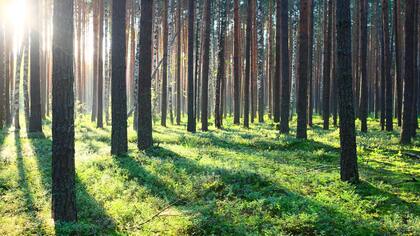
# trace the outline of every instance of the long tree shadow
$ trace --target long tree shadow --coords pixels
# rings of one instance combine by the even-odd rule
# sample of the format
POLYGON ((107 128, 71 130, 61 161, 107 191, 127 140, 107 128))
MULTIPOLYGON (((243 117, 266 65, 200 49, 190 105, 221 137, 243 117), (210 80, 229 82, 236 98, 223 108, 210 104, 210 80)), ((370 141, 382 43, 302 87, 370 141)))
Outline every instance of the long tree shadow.
POLYGON ((40 233, 41 235, 45 235, 45 231, 43 227, 42 228, 43 221, 37 216, 39 209, 35 206, 33 194, 31 189, 28 183, 28 179, 23 158, 23 153, 22 146, 20 138, 20 132, 15 130, 14 138, 14 142, 16 150, 16 161, 18 172, 19 180, 18 178, 19 187, 23 194, 24 208, 27 214, 31 219, 31 224, 34 224, 36 228, 30 230, 35 230, 31 233, 40 233))
POLYGON ((249 220, 266 213, 275 219, 293 215, 308 214, 317 216, 315 220, 302 227, 297 227, 282 225, 282 229, 276 229, 287 234, 296 234, 313 235, 317 232, 325 231, 325 225, 329 225, 330 234, 342 234, 347 231, 337 232, 338 229, 351 230, 356 234, 362 232, 368 233, 377 232, 382 232, 380 227, 369 221, 359 220, 353 220, 358 217, 349 218, 337 210, 321 203, 301 195, 286 188, 258 173, 247 170, 233 170, 205 165, 201 165, 170 150, 162 147, 156 147, 146 151, 146 158, 155 158, 172 165, 171 171, 159 170, 155 174, 149 173, 140 159, 128 156, 116 157, 119 167, 128 171, 129 179, 134 179, 142 186, 148 189, 155 196, 169 202, 181 198, 183 203, 174 206, 182 210, 195 212, 193 223, 186 231, 188 235, 242 235, 248 233, 262 233, 275 226, 269 219, 249 220), (162 179, 176 179, 178 187, 190 181, 194 183, 193 190, 185 193, 186 189, 173 188, 171 184, 162 179), (242 220, 227 212, 222 211, 224 207, 228 207, 237 204, 248 206, 236 212, 242 220), (186 179, 179 179, 180 173, 187 173, 186 179), (252 205, 257 203, 259 207, 252 205))
MULTIPOLYGON (((74 223, 63 223, 57 222, 55 225, 55 230, 57 235, 103 235, 114 234, 116 231, 116 226, 113 220, 106 212, 102 205, 98 202, 88 193, 87 188, 76 175, 76 198, 78 221, 74 223)), ((44 187, 48 192, 48 198, 51 199, 51 151, 52 143, 50 139, 46 138, 31 138, 30 142, 34 152, 39 170, 41 174, 41 181, 44 187)))

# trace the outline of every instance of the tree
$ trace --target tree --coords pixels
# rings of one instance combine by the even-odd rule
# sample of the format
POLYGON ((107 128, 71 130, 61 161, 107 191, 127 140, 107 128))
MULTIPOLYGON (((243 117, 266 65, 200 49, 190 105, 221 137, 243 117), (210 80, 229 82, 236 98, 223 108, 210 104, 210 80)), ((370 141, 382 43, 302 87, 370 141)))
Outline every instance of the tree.
POLYGON ((249 119, 250 93, 249 95, 250 87, 250 81, 251 59, 251 50, 252 28, 252 1, 254 0, 248 0, 247 3, 247 14, 246 35, 246 46, 245 51, 246 49, 245 55, 246 53, 245 64, 246 62, 245 71, 244 92, 244 126, 245 128, 249 128, 249 119))
POLYGON ((399 0, 395 0, 394 13, 394 24, 395 46, 395 73, 396 79, 397 105, 396 110, 398 122, 398 126, 401 126, 402 118, 402 96, 403 88, 402 90, 403 79, 402 68, 403 64, 402 51, 401 35, 400 34, 402 25, 401 22, 400 12, 401 10, 401 1, 399 0))
POLYGON ((208 131, 208 93, 209 85, 208 87, 209 79, 209 62, 210 40, 210 33, 211 27, 210 23, 211 15, 211 0, 205 0, 204 5, 203 22, 202 51, 202 67, 201 71, 202 85, 201 116, 202 128, 201 126, 202 131, 208 131))
POLYGON ((359 28, 360 26, 359 33, 359 49, 358 47, 359 52, 360 60, 359 58, 360 75, 359 77, 361 81, 361 91, 359 113, 359 117, 361 121, 361 132, 367 132, 368 126, 367 128, 368 105, 368 80, 367 75, 368 77, 367 68, 367 46, 368 42, 367 33, 367 22, 368 4, 368 0, 362 0, 359 4, 360 17, 359 28))
POLYGON ((307 113, 306 111, 308 99, 307 89, 308 85, 308 60, 309 58, 308 53, 309 49, 308 45, 309 37, 308 38, 309 25, 310 9, 311 11, 310 2, 312 0, 300 0, 300 18, 299 22, 298 43, 298 54, 297 77, 298 81, 297 92, 297 131, 296 136, 298 138, 307 139, 307 113))
POLYGON ((240 27, 239 6, 239 0, 234 0, 234 124, 240 124, 240 93, 241 87, 240 80, 241 82, 240 73, 240 45, 241 47, 240 40, 240 27))
POLYGON ((138 85, 139 89, 138 94, 138 147, 141 150, 145 150, 153 145, 152 128, 152 119, 151 96, 151 89, 152 51, 152 34, 153 12, 153 0, 148 1, 141 1, 141 9, 140 28, 141 30, 139 43, 140 43, 139 77, 139 81, 138 85))
POLYGON ((73 88, 74 80, 73 61, 74 57, 73 44, 74 29, 73 24, 73 1, 63 0, 55 0, 53 14, 53 67, 52 110, 53 114, 52 127, 52 215, 55 221, 77 221, 76 205, 75 182, 75 161, 74 157, 75 151, 74 144, 74 97, 73 88))
POLYGON ((116 155, 127 153, 127 108, 126 85, 126 43, 125 45, 126 37, 125 31, 126 27, 126 0, 114 1, 112 7, 112 39, 111 43, 112 57, 112 85, 111 89, 112 97, 112 131, 111 150, 111 154, 116 155))
MULTIPOLYGON (((280 81, 282 79, 281 74, 281 57, 282 59, 281 50, 281 44, 282 36, 285 36, 281 33, 284 33, 281 28, 281 14, 283 9, 281 4, 283 3, 282 0, 277 0, 276 11, 276 44, 275 48, 276 48, 275 54, 276 52, 275 67, 275 73, 273 83, 273 118, 274 122, 279 122, 280 120, 280 90, 281 86, 280 81)), ((284 82, 286 81, 281 81, 284 82)))
MULTIPOLYGON (((222 84, 225 79, 225 42, 226 20, 226 9, 225 7, 221 10, 220 21, 219 43, 218 62, 219 63, 218 67, 216 84, 215 101, 215 126, 220 129, 222 126, 222 121, 223 109, 221 105, 222 98, 222 84)), ((224 5, 229 4, 228 2, 220 2, 224 5)))
POLYGON ((346 181, 355 182, 359 180, 357 163, 356 140, 354 116, 354 105, 352 84, 351 43, 351 29, 350 6, 350 0, 341 0, 336 2, 337 35, 337 83, 338 87, 340 135, 341 156, 340 165, 340 170, 341 180, 346 181))
MULTIPOLYGON (((39 59, 40 51, 40 46, 38 18, 37 16, 36 20, 32 20, 31 23, 30 40, 31 44, 30 49, 30 55, 31 60, 30 65, 30 114, 29 128, 28 131, 34 133, 42 133, 42 120, 41 105, 40 82, 40 63, 39 59)), ((32 13, 35 17, 39 11, 39 1, 31 1, 32 13)))
POLYGON ((103 36, 104 8, 104 0, 99 0, 99 11, 98 26, 98 28, 99 26, 97 38, 98 36, 97 55, 97 89, 97 127, 99 128, 103 128, 103 36))
POLYGON ((14 96, 14 120, 15 130, 19 130, 20 128, 20 115, 19 117, 20 109, 20 102, 19 104, 20 96, 20 87, 21 69, 22 61, 26 52, 26 44, 22 44, 17 56, 16 73, 15 77, 14 96))
POLYGON ((187 130, 190 132, 196 132, 196 121, 194 115, 194 24, 195 0, 189 0, 188 5, 188 94, 187 98, 188 102, 188 119, 187 130))
POLYGON ((288 29, 288 0, 280 0, 280 38, 281 36, 280 44, 280 48, 281 60, 280 58, 281 74, 282 87, 281 96, 282 96, 281 101, 281 106, 280 129, 280 133, 289 133, 289 124, 290 102, 290 91, 289 68, 289 59, 288 36, 289 38, 288 29))
POLYGON ((327 7, 327 9, 324 9, 324 47, 323 52, 324 56, 323 67, 323 111, 323 130, 329 130, 330 106, 330 85, 331 81, 330 76, 331 76, 330 72, 331 66, 331 49, 332 27, 332 0, 328 0, 327 7))
POLYGON ((177 42, 177 48, 176 59, 177 63, 176 70, 176 124, 180 126, 181 118, 181 34, 181 15, 182 1, 178 0, 178 3, 176 17, 177 33, 178 31, 177 42))
POLYGON ((415 13, 416 5, 415 1, 406 1, 406 10, 405 33, 405 70, 404 89, 403 108, 402 119, 401 144, 409 144, 411 141, 412 132, 411 129, 415 128, 413 124, 414 119, 412 118, 414 95, 413 93, 415 84, 414 81, 416 77, 415 70, 416 55, 415 51, 416 45, 415 32, 416 28, 415 19, 415 13))
POLYGON ((163 30, 162 34, 163 40, 163 56, 162 61, 163 59, 162 66, 163 66, 162 71, 162 87, 161 98, 162 96, 161 103, 161 125, 165 127, 166 127, 167 112, 168 82, 168 75, 167 77, 168 71, 168 0, 164 0, 163 3, 163 13, 162 26, 163 30))
POLYGON ((383 60, 384 66, 383 75, 385 83, 383 86, 385 86, 385 111, 381 112, 385 112, 386 126, 387 131, 393 131, 393 93, 392 86, 391 69, 390 44, 389 27, 388 12, 389 14, 388 7, 388 0, 382 0, 382 16, 383 38, 383 60))
POLYGON ((262 123, 264 122, 264 118, 265 104, 264 100, 265 98, 265 77, 266 79, 264 72, 264 56, 265 52, 264 47, 265 47, 264 42, 264 13, 263 4, 260 0, 260 2, 257 2, 258 6, 257 9, 257 24, 256 26, 258 31, 257 35, 258 39, 258 114, 259 122, 262 123))

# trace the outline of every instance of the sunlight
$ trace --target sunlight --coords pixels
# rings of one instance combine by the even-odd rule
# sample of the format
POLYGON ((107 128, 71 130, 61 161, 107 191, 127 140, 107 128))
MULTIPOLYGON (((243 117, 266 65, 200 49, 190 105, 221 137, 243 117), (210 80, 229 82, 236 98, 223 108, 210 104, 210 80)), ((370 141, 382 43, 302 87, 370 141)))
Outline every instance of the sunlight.
POLYGON ((27 27, 25 22, 28 17, 27 12, 27 4, 26 0, 0 0, 1 13, 0 11, 2 21, 6 23, 6 27, 14 31, 14 35, 19 43, 21 40, 24 28, 27 27))

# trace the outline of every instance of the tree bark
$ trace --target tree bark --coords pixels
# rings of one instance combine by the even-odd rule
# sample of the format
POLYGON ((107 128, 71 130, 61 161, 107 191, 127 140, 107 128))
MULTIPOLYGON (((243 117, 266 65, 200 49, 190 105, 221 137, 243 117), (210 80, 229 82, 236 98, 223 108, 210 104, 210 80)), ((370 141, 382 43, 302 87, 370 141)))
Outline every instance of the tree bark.
POLYGON ((112 96, 111 95, 112 111, 112 131, 111 150, 111 154, 116 155, 120 155, 126 153, 128 148, 127 145, 127 117, 126 72, 126 42, 126 36, 125 32, 126 26, 126 0, 120 0, 112 3, 112 39, 111 43, 112 67, 112 86, 111 90, 112 96))
MULTIPOLYGON (((289 133, 290 97, 290 91, 289 68, 289 49, 288 40, 289 36, 288 31, 288 0, 280 0, 280 21, 279 19, 280 27, 280 62, 282 87, 281 96, 281 106, 280 129, 280 133, 289 133)), ((305 108, 306 111, 306 105, 305 108)))
POLYGON ((337 79, 338 89, 340 125, 340 139, 341 151, 340 170, 341 180, 353 182, 357 182, 359 178, 357 163, 356 140, 354 115, 354 105, 352 84, 351 43, 351 29, 350 6, 350 0, 341 0, 336 2, 337 30, 337 79))
POLYGON ((382 18, 383 24, 382 22, 384 38, 383 53, 384 66, 383 75, 385 82, 384 87, 385 85, 385 109, 386 131, 393 131, 393 94, 392 83, 391 72, 390 41, 389 30, 388 23, 389 25, 388 15, 389 11, 388 10, 388 0, 382 0, 382 18))
POLYGON ((250 99, 250 86, 251 80, 250 76, 251 70, 251 51, 252 29, 252 1, 254 0, 248 0, 247 3, 247 10, 246 39, 245 64, 246 62, 245 71, 244 92, 244 126, 245 128, 249 128, 249 121, 250 99))
POLYGON ((139 41, 140 45, 139 78, 138 86, 139 88, 138 95, 138 149, 143 150, 149 148, 153 145, 152 128, 151 88, 152 51, 152 35, 153 13, 153 0, 148 1, 141 1, 141 13, 140 26, 141 32, 139 41))
POLYGON ((63 0, 55 0, 54 4, 53 23, 53 90, 52 107, 53 111, 52 130, 52 216, 55 221, 63 221, 68 222, 77 220, 76 205, 75 177, 74 138, 75 134, 74 129, 74 95, 73 88, 74 82, 73 59, 74 59, 73 42, 74 31, 73 24, 73 1, 63 0))
POLYGON ((359 4, 360 18, 360 22, 359 27, 360 25, 359 34, 360 38, 359 47, 360 76, 359 77, 361 81, 361 91, 359 113, 359 117, 361 121, 361 132, 367 132, 368 128, 367 126, 368 106, 368 88, 367 57, 367 47, 368 41, 367 34, 368 0, 362 0, 359 4))
POLYGON ((201 71, 202 85, 201 115, 202 131, 208 131, 208 93, 209 85, 208 87, 209 79, 209 57, 210 45, 211 15, 211 0, 205 0, 204 5, 203 26, 202 24, 203 29, 202 44, 202 67, 201 71))
POLYGON ((188 5, 188 94, 187 98, 188 106, 187 111, 188 115, 188 119, 187 130, 190 132, 196 132, 196 121, 194 115, 194 33, 195 1, 193 0, 189 0, 188 5))

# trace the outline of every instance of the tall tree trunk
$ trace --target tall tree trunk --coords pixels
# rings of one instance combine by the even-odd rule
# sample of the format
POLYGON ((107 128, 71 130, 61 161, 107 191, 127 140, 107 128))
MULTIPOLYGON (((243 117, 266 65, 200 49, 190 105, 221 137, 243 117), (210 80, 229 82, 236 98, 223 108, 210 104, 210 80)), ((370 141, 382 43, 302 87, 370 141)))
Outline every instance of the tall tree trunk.
POLYGON ((257 10, 257 25, 256 25, 258 32, 258 88, 258 114, 259 122, 262 123, 264 122, 265 100, 265 83, 266 77, 264 71, 264 57, 265 53, 264 36, 264 19, 265 19, 263 3, 261 2, 257 2, 258 5, 257 10))
MULTIPOLYGON (((222 88, 222 84, 225 79, 225 42, 226 20, 226 10, 224 7, 221 11, 220 22, 219 42, 218 63, 218 67, 216 84, 215 101, 215 125, 219 130, 222 126, 222 122, 223 108, 221 104, 223 99, 222 88)), ((230 4, 229 3, 221 1, 222 5, 230 4)))
POLYGON ((152 128, 152 123, 151 90, 152 51, 152 36, 153 14, 153 0, 148 1, 141 1, 141 12, 140 27, 141 31, 140 36, 140 49, 139 74, 139 80, 138 85, 139 87, 138 96, 138 149, 143 150, 149 148, 153 145, 152 128))
POLYGON ((297 132, 296 134, 297 138, 306 139, 307 137, 307 111, 306 113, 308 98, 307 90, 308 84, 308 61, 309 57, 308 54, 309 48, 308 43, 309 19, 311 10, 310 5, 311 0, 300 0, 300 16, 298 40, 298 53, 297 76, 298 82, 297 91, 297 115, 298 117, 297 132))
POLYGON ((240 124, 240 104, 241 106, 240 97, 241 85, 240 80, 241 82, 240 71, 240 53, 241 55, 240 49, 241 45, 240 40, 240 21, 239 12, 240 8, 239 4, 239 0, 234 0, 234 124, 240 124))
POLYGON ((392 116, 393 108, 393 88, 392 90, 391 65, 390 47, 389 25, 388 27, 389 22, 388 0, 382 0, 382 14, 384 41, 383 49, 384 67, 383 74, 385 82, 384 86, 385 86, 385 106, 386 131, 393 131, 393 114, 392 116))
POLYGON ((340 139, 341 151, 340 170, 341 180, 346 181, 355 182, 359 179, 357 163, 356 140, 354 113, 354 105, 352 84, 351 43, 351 29, 350 6, 350 0, 341 0, 336 2, 337 30, 337 75, 338 93, 339 105, 340 127, 340 139))
POLYGON ((394 24, 395 46, 395 70, 396 82, 397 100, 396 113, 398 122, 398 126, 401 126, 402 118, 402 97, 403 87, 402 89, 403 83, 403 72, 402 68, 403 64, 402 55, 403 50, 402 45, 400 32, 402 27, 400 14, 401 10, 401 0, 395 0, 394 13, 394 24))
POLYGON ((308 97, 308 124, 311 128, 312 127, 313 123, 313 73, 313 53, 314 45, 313 47, 314 41, 314 9, 315 3, 313 0, 311 3, 311 10, 309 30, 309 67, 308 65, 309 71, 309 83, 308 87, 309 91, 308 97))
POLYGON ((331 48, 332 26, 332 0, 328 0, 327 9, 324 9, 324 46, 323 50, 324 58, 323 65, 324 63, 323 70, 323 103, 322 101, 323 107, 323 130, 329 130, 330 106, 330 84, 331 78, 330 80, 331 56, 331 48))
MULTIPOLYGON (((31 41, 30 52, 31 57, 30 68, 30 116, 29 127, 28 131, 34 133, 42 133, 42 120, 41 105, 40 82, 40 63, 39 59, 40 51, 40 45, 39 28, 38 20, 31 21, 30 43, 31 41)), ((39 7, 39 2, 34 0, 31 4, 32 10, 32 16, 37 16, 39 7)))
POLYGON ((187 130, 190 132, 196 132, 196 121, 194 115, 194 24, 195 0, 189 0, 188 5, 188 94, 187 98, 188 102, 188 119, 187 130))
POLYGON ((92 2, 93 16, 93 71, 92 102, 92 111, 91 122, 96 121, 97 117, 97 113, 98 105, 97 106, 98 98, 98 69, 99 65, 98 65, 99 37, 99 1, 101 0, 93 0, 92 2))
POLYGON ((204 5, 203 26, 202 24, 203 29, 202 44, 202 67, 201 71, 202 85, 201 115, 202 131, 208 131, 208 93, 209 85, 208 87, 209 79, 209 61, 210 41, 211 19, 211 0, 205 0, 204 5))
MULTIPOLYGON (((290 97, 290 84, 291 82, 289 78, 290 73, 289 68, 289 48, 288 41, 289 37, 288 28, 289 23, 288 20, 288 0, 280 0, 280 12, 278 13, 280 18, 278 21, 280 24, 280 29, 278 32, 280 35, 280 45, 279 43, 280 50, 280 54, 278 54, 280 65, 281 70, 280 77, 282 82, 281 101, 281 106, 280 129, 280 133, 289 133, 290 97)), ((306 111, 306 105, 305 108, 306 111)))
POLYGON ((359 34, 360 37, 359 42, 359 51, 360 73, 359 77, 361 81, 360 102, 359 113, 359 117, 361 121, 361 131, 366 133, 368 129, 367 125, 368 107, 368 88, 367 57, 367 46, 368 42, 367 33, 367 28, 368 6, 368 0, 362 0, 359 4, 360 18, 360 22, 359 27, 360 25, 359 34))
POLYGON ((126 26, 126 0, 121 0, 112 2, 112 39, 111 43, 112 67, 112 86, 111 90, 112 94, 111 98, 112 108, 112 131, 111 150, 111 154, 118 155, 126 153, 128 148, 127 145, 127 117, 126 72, 126 42, 126 36, 125 32, 126 26))
MULTIPOLYGON (((53 112, 52 131, 52 216, 56 222, 63 221, 68 222, 77 220, 76 205, 75 176, 75 161, 74 157, 75 151, 74 144, 74 97, 73 86, 74 82, 73 59, 74 52, 73 47, 73 1, 63 0, 54 0, 53 27, 53 99, 52 108, 53 112)), ((31 63, 31 80, 32 78, 32 67, 33 63, 31 63)))
POLYGON ((168 0, 164 0, 163 3, 163 19, 162 23, 163 37, 163 58, 162 67, 163 65, 162 72, 162 86, 161 97, 162 95, 161 104, 161 125, 165 127, 166 127, 167 109, 167 100, 168 82, 167 84, 168 78, 167 74, 168 72, 168 0))
POLYGON ((181 38, 182 40, 181 35, 182 35, 181 30, 181 15, 182 1, 178 0, 178 3, 176 21, 178 35, 177 40, 177 48, 176 59, 177 63, 176 74, 176 124, 180 126, 181 118, 181 38))
POLYGON ((103 128, 103 30, 104 8, 104 0, 99 0, 99 17, 98 28, 99 26, 98 33, 98 56, 97 60, 98 66, 98 72, 97 83, 98 88, 97 95, 97 127, 99 128, 103 128))
MULTIPOLYGON (((282 80, 281 69, 281 57, 282 59, 281 50, 281 42, 283 34, 282 35, 283 32, 281 28, 281 19, 282 10, 282 3, 284 3, 280 0, 277 0, 276 11, 276 44, 275 48, 276 48, 275 70, 275 74, 273 80, 273 121, 275 122, 279 122, 280 120, 280 90, 282 87, 280 83, 282 82, 285 83, 287 81, 280 81, 282 80)), ((288 85, 283 85, 286 86, 288 85)))
POLYGON ((413 95, 416 76, 415 71, 416 54, 415 51, 416 45, 415 36, 416 26, 415 21, 416 5, 415 1, 406 1, 406 9, 405 32, 405 68, 404 91, 403 107, 402 120, 402 129, 400 142, 403 144, 409 144, 411 141, 413 125, 414 120, 412 114, 413 110, 414 93, 413 95))
POLYGON ((252 1, 254 0, 248 0, 247 3, 247 8, 246 41, 246 47, 245 51, 246 55, 245 62, 246 63, 245 70, 244 92, 244 126, 245 128, 249 128, 249 119, 250 93, 249 95, 250 89, 250 84, 251 80, 250 76, 251 64, 251 50, 252 28, 252 1))

